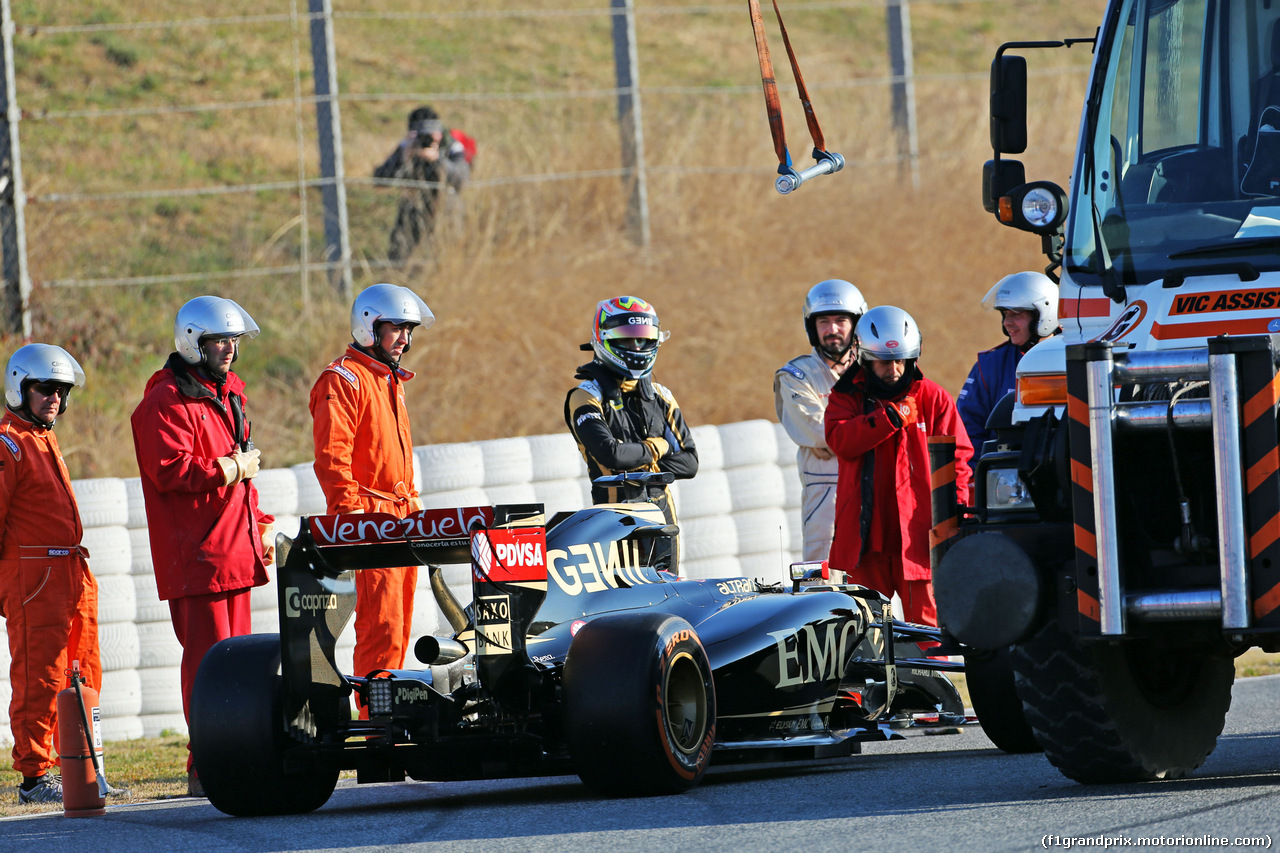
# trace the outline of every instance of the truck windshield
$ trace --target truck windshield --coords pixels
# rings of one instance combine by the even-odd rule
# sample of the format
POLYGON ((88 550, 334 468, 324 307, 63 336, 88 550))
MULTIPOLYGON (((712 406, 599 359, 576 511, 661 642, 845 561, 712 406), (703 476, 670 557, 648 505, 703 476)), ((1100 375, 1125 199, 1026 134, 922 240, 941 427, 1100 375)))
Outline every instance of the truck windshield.
POLYGON ((1124 0, 1114 3, 1100 34, 1063 248, 1064 266, 1078 284, 1144 284, 1178 270, 1205 266, 1206 259, 1263 269, 1280 269, 1280 69, 1280 5, 1261 0, 1124 0))

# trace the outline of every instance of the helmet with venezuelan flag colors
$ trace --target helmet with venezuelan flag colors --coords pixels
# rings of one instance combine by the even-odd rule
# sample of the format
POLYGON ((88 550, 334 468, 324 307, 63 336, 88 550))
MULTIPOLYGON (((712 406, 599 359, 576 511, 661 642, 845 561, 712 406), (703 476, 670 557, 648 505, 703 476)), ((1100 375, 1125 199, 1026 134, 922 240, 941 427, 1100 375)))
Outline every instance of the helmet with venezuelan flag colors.
POLYGON ((638 379, 651 374, 659 345, 669 337, 669 332, 661 332, 658 316, 654 308, 643 300, 632 296, 621 296, 599 302, 593 316, 591 344, 597 361, 607 366, 625 378, 638 379))

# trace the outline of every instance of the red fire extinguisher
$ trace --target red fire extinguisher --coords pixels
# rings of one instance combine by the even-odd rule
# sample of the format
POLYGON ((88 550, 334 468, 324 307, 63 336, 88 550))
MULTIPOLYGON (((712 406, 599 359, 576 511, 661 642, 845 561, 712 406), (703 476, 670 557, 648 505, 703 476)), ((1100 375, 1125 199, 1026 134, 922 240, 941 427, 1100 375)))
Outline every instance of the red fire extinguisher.
POLYGON ((63 790, 64 816, 69 817, 81 817, 105 814, 105 800, 108 788, 102 765, 101 717, 98 692, 87 685, 85 678, 81 675, 78 661, 74 661, 71 670, 66 673, 72 685, 58 693, 57 700, 57 716, 59 731, 59 745, 63 790))

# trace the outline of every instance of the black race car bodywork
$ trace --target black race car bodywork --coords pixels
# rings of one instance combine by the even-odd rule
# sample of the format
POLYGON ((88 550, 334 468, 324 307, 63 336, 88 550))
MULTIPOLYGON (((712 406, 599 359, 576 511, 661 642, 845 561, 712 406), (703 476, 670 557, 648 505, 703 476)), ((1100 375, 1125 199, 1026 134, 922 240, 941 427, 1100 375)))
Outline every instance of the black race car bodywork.
POLYGON ((467 779, 576 773, 596 791, 613 794, 671 793, 695 785, 709 763, 803 759, 853 754, 860 740, 890 738, 917 713, 946 725, 963 719, 960 697, 941 671, 960 665, 923 657, 916 642, 938 639, 937 630, 893 621, 888 600, 874 591, 851 585, 767 587, 746 578, 688 581, 672 575, 677 532, 651 503, 600 505, 546 520, 539 506, 426 510, 402 520, 376 514, 304 518, 298 538, 277 540, 280 634, 232 638, 215 646, 204 659, 194 689, 190 730, 195 766, 212 804, 233 815, 303 812, 325 804, 342 769, 355 769, 360 782, 467 779), (456 632, 453 637, 423 637, 415 648, 424 668, 345 675, 335 665, 335 642, 355 609, 355 570, 411 564, 428 565, 435 597, 456 632), (463 609, 445 586, 437 565, 469 560, 472 566, 473 602, 463 609), (352 694, 369 719, 352 719, 352 694))

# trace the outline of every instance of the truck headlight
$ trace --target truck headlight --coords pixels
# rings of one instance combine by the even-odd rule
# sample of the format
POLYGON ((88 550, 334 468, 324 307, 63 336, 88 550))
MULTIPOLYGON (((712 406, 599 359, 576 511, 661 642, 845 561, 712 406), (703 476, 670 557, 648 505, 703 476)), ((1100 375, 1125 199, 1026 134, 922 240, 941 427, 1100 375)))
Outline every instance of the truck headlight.
POLYGON ((1034 504, 1026 487, 1019 477, 1016 468, 988 468, 985 473, 985 489, 986 506, 987 510, 1003 511, 1035 508, 1034 504))

